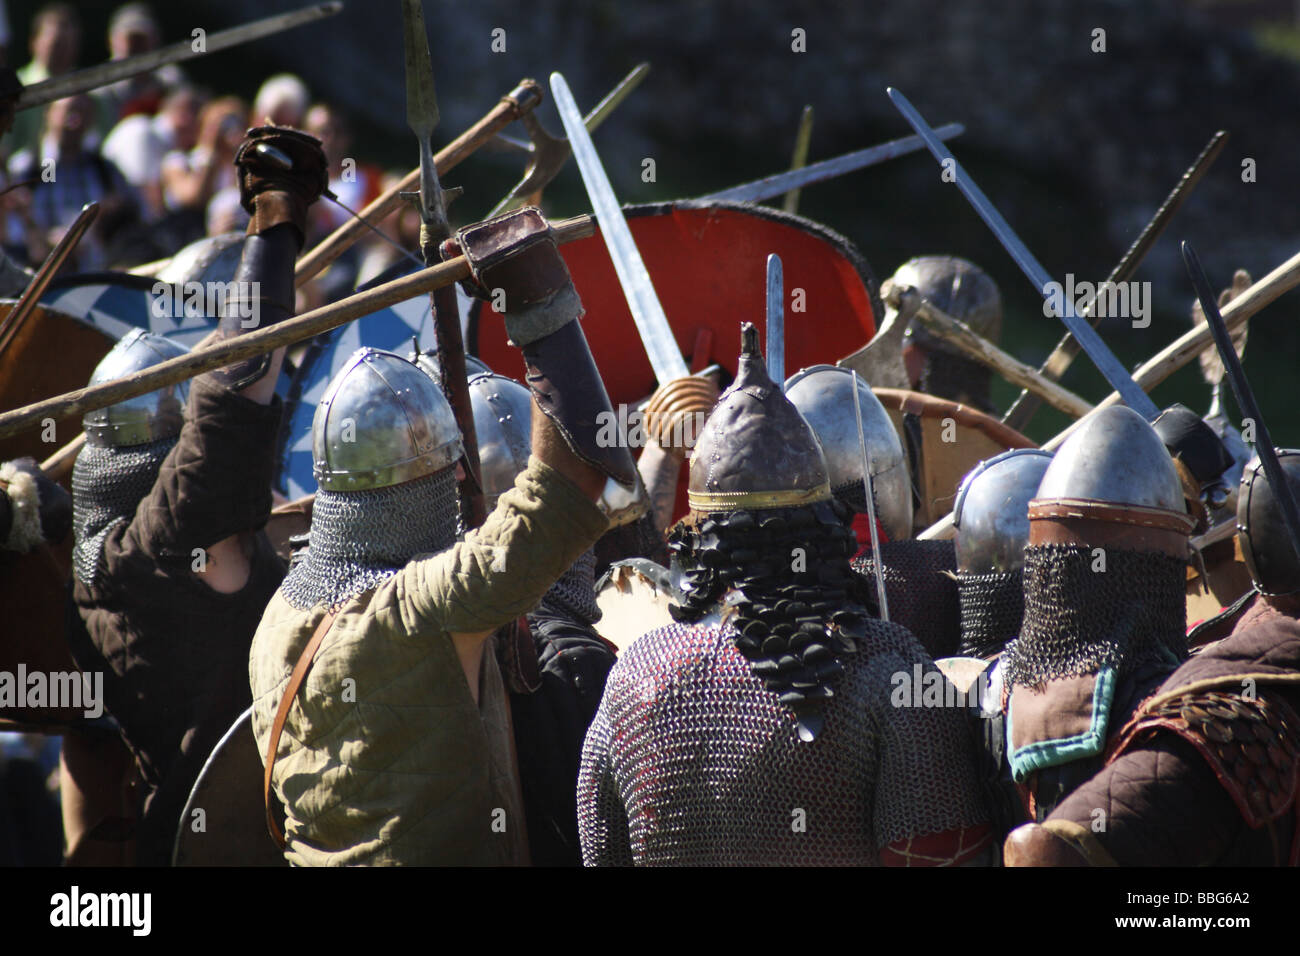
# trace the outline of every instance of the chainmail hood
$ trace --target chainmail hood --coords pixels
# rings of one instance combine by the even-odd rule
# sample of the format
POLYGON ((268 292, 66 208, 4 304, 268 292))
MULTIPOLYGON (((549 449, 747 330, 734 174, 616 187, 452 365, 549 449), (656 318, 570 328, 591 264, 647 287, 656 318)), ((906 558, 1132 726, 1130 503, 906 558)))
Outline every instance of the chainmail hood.
POLYGON ((856 652, 870 617, 867 608, 873 606, 865 582, 850 569, 849 560, 856 547, 845 506, 831 500, 801 507, 702 514, 693 511, 673 528, 669 538, 674 586, 679 604, 670 609, 675 621, 695 622, 722 605, 723 620, 730 620, 735 628, 735 645, 767 690, 796 715, 801 740, 813 741, 824 724, 824 709, 844 671, 843 658, 856 652))
POLYGON ((1161 552, 1105 549, 1105 571, 1095 570, 1096 550, 1082 545, 1044 544, 1025 548, 1024 582, 1025 612, 1020 637, 1008 645, 1003 657, 1008 684, 1036 687, 1048 680, 1090 674, 1111 666, 1120 678, 1144 664, 1162 664, 1171 669, 1188 657, 1186 638, 1185 562, 1161 552))
POLYGON ((959 655, 989 659, 1000 653, 1008 642, 1019 635, 1025 611, 1025 595, 1022 569, 1011 571, 979 574, 963 573, 958 574, 958 589, 960 605, 961 639, 959 655))
POLYGON ((538 613, 554 616, 588 625, 594 624, 602 618, 596 599, 596 556, 593 548, 584 553, 551 587, 537 608, 538 613))
POLYGON ((86 586, 94 586, 101 567, 103 543, 108 534, 122 522, 130 520, 157 480, 161 464, 178 440, 177 435, 145 444, 116 448, 87 443, 77 457, 72 474, 74 539, 73 568, 76 579, 86 586))
POLYGON ((323 603, 333 610, 355 596, 376 587, 407 564, 416 555, 443 551, 455 542, 457 535, 457 488, 454 467, 427 476, 383 488, 351 492, 321 490, 316 494, 307 555, 288 572, 280 591, 291 606, 304 611, 323 603))

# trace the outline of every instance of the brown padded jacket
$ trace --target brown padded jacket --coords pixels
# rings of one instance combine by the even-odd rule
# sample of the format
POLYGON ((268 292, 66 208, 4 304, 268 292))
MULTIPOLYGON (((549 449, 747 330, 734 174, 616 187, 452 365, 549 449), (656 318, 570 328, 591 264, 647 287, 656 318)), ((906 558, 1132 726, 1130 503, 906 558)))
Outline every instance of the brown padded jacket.
POLYGON ((162 464, 158 478, 130 522, 121 524, 105 538, 98 585, 74 584, 74 599, 85 629, 73 628, 69 640, 81 670, 104 673, 104 703, 136 758, 144 784, 144 807, 137 842, 137 860, 144 865, 167 865, 178 819, 198 772, 218 740, 250 702, 246 668, 250 643, 266 606, 286 571, 261 530, 270 511, 275 442, 281 414, 280 400, 266 406, 236 394, 205 375, 192 381, 186 422, 177 443, 162 464), (252 532, 251 574, 240 592, 226 594, 215 591, 192 572, 197 551, 239 532, 252 532))

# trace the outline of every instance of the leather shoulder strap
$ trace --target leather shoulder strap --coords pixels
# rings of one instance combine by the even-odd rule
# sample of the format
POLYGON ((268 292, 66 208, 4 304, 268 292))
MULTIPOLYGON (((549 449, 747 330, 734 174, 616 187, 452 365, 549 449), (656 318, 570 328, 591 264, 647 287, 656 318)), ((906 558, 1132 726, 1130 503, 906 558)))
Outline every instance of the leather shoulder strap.
POLYGON ((282 851, 286 845, 286 840, 274 818, 271 799, 272 775, 279 743, 288 714, 314 660, 315 655, 337 616, 334 611, 324 616, 298 659, 286 687, 273 722, 265 761, 264 784, 264 801, 268 831, 282 851))

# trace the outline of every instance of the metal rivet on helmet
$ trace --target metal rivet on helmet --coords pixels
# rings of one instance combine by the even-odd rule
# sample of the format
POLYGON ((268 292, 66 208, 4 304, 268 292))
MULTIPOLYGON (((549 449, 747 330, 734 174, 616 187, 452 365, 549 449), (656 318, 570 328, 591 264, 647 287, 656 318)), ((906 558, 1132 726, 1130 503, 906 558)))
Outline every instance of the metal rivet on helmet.
POLYGON ((499 495, 514 486, 515 478, 526 468, 531 448, 531 428, 532 398, 528 389, 510 378, 489 372, 471 376, 468 383, 474 418, 483 491, 488 508, 494 508, 499 495))
POLYGON ((953 509, 954 526, 957 530, 955 546, 958 571, 969 574, 986 574, 1011 572, 1023 568, 1025 546, 1028 542, 1030 529, 1028 503, 1037 493, 1042 479, 1052 459, 1051 453, 1040 449, 1014 449, 980 463, 962 482, 953 509))
MULTIPOLYGON (((183 425, 189 385, 188 380, 85 414, 82 423, 89 444, 113 448, 140 445, 178 435, 183 425)), ((187 348, 162 336, 135 328, 119 341, 98 364, 89 382, 92 386, 122 378, 187 353, 187 348)))
MULTIPOLYGON (((1245 564, 1257 589, 1263 594, 1275 596, 1300 592, 1300 558, 1295 554, 1277 497, 1270 485, 1258 458, 1253 458, 1244 470, 1238 495, 1237 508, 1238 535, 1245 564)), ((1276 454, 1294 498, 1300 502, 1300 450, 1277 449, 1276 454)))
MULTIPOLYGON (((854 374, 849 369, 827 365, 818 365, 798 371, 785 382, 785 395, 812 428, 825 458, 830 486, 837 496, 851 490, 855 499, 863 497, 863 457, 852 400, 854 374)), ((878 520, 891 540, 902 540, 912 536, 913 504, 908 472, 902 444, 888 413, 872 391, 868 383, 859 377, 857 381, 857 400, 861 410, 863 436, 870 459, 878 520)))
POLYGON ((364 347, 355 352, 332 379, 315 413, 312 430, 314 474, 322 490, 352 491, 386 487, 440 471, 453 465, 463 454, 462 440, 450 406, 435 382, 414 363, 392 353, 364 347))

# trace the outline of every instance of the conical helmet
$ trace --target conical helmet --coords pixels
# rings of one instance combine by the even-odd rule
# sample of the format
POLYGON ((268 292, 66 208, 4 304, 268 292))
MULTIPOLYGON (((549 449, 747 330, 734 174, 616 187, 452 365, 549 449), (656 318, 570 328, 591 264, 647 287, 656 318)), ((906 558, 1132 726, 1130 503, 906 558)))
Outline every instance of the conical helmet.
POLYGON ((1158 434, 1142 416, 1125 406, 1110 406, 1087 418, 1057 452, 1029 506, 1031 544, 1074 539, 1082 543, 1114 543, 1123 547, 1123 539, 1115 538, 1127 529, 1127 537, 1149 550, 1163 550, 1176 557, 1186 557, 1186 540, 1194 521, 1187 513, 1182 488, 1174 463, 1158 434))
POLYGON ((450 406, 435 382, 414 363, 395 354, 364 347, 355 352, 333 378, 315 413, 312 431, 314 474, 321 489, 331 491, 355 491, 387 487, 450 468, 463 454, 462 440, 450 406))
POLYGON ((831 499, 826 463, 813 429, 768 376, 753 324, 743 323, 738 375, 732 385, 722 394, 699 437, 691 461, 688 494, 690 509, 702 513, 797 507, 831 499))
POLYGON ((953 509, 954 525, 957 531, 955 546, 958 572, 970 574, 987 574, 1017 571, 1023 567, 1025 546, 1029 541, 1030 527, 1028 504, 1036 495, 1043 477, 1052 460, 1051 453, 1038 449, 1013 449, 981 463, 963 479, 953 509))
MULTIPOLYGON (((1237 530, 1244 561, 1254 583, 1260 592, 1267 595, 1280 595, 1300 592, 1300 558, 1296 554, 1276 496, 1257 457, 1247 464, 1241 480, 1237 503, 1237 530)), ((1278 449, 1276 453, 1294 500, 1300 503, 1300 450, 1278 449)))
MULTIPOLYGON (((853 407, 854 375, 850 369, 827 365, 818 365, 798 371, 785 382, 785 395, 812 428, 818 440, 826 462, 829 482, 834 494, 860 512, 866 510, 863 480, 863 455, 857 427, 857 415, 853 407)), ((888 413, 864 380, 857 377, 856 396, 861 411, 862 433, 871 465, 877 517, 891 540, 903 540, 911 536, 913 513, 911 489, 902 444, 888 413)))
MULTIPOLYGON (((183 425, 189 385, 188 380, 87 413, 83 419, 88 444, 100 447, 115 448, 141 445, 178 435, 183 425)), ((88 384, 92 386, 122 378, 189 352, 184 346, 162 336, 136 328, 120 340, 98 364, 88 384)))

